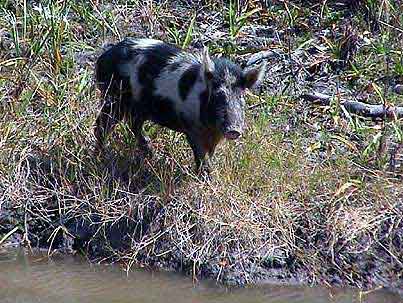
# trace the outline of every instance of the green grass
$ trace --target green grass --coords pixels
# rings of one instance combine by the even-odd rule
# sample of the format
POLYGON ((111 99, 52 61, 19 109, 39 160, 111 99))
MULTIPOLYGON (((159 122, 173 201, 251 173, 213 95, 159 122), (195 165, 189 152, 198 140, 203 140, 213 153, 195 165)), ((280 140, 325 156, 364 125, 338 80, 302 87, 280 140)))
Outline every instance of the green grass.
MULTIPOLYGON (((192 152, 181 135, 148 123, 145 130, 151 138, 156 155, 153 159, 142 159, 128 126, 119 125, 111 137, 103 157, 95 157, 93 128, 99 105, 99 97, 93 83, 94 61, 104 42, 113 42, 125 36, 151 36, 173 42, 184 48, 192 48, 199 44, 203 33, 214 21, 225 38, 209 43, 217 53, 248 56, 252 50, 246 45, 258 39, 245 34, 245 26, 274 24, 280 41, 257 48, 277 48, 288 59, 303 42, 307 44, 299 50, 306 52, 314 45, 321 47, 318 56, 310 54, 307 58, 318 79, 325 74, 327 86, 340 86, 356 93, 368 93, 368 102, 402 105, 401 100, 387 86, 390 81, 402 81, 401 32, 393 29, 402 25, 396 2, 386 1, 388 8, 374 6, 372 1, 362 1, 353 15, 348 16, 345 10, 325 4, 304 7, 296 1, 271 6, 267 12, 256 2, 240 10, 235 3, 222 7, 221 1, 210 1, 201 11, 154 1, 146 7, 137 1, 122 1, 110 6, 79 1, 41 1, 42 6, 32 7, 30 2, 0 1, 0 48, 0 212, 4 227, 0 228, 0 242, 12 230, 35 244, 39 238, 51 239, 67 232, 59 222, 98 214, 103 223, 150 218, 152 228, 133 238, 125 249, 107 249, 109 255, 119 259, 129 267, 136 261, 163 260, 163 256, 181 256, 187 271, 197 275, 197 268, 210 265, 221 268, 218 280, 230 281, 230 272, 242 272, 244 282, 255 282, 259 279, 252 269, 270 260, 287 260, 289 264, 282 269, 290 274, 305 273, 304 283, 329 283, 337 276, 346 284, 362 287, 374 287, 363 265, 352 266, 355 261, 378 263, 377 273, 394 272, 388 283, 395 285, 401 263, 402 252, 394 243, 402 227, 402 150, 398 151, 396 168, 389 167, 393 147, 403 144, 401 119, 378 122, 349 115, 343 111, 336 96, 329 107, 303 103, 297 96, 312 85, 304 76, 303 60, 290 62, 285 59, 270 62, 270 70, 261 95, 248 97, 247 131, 239 142, 226 142, 219 147, 213 162, 213 180, 205 183, 194 176, 192 152), (343 30, 346 20, 353 22, 356 36, 368 38, 352 55, 350 64, 335 68, 347 44, 343 30), (164 209, 163 219, 150 215, 150 209, 164 209), (319 24, 308 26, 310 16, 320 16, 319 24), (377 24, 377 29, 366 33, 368 23, 377 24), (321 29, 329 29, 331 34, 323 39, 321 29)), ((112 240, 106 236, 102 243, 112 240)))

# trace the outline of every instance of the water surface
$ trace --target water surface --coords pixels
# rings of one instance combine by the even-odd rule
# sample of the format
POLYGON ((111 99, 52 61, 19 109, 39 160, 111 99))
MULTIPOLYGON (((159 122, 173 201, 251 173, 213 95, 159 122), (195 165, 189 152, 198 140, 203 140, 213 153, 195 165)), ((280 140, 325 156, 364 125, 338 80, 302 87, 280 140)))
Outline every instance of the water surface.
POLYGON ((333 302, 399 303, 403 300, 397 295, 382 291, 375 291, 360 297, 359 292, 345 289, 335 289, 281 286, 270 286, 242 289, 230 289, 218 286, 211 282, 200 282, 194 285, 191 279, 177 274, 160 272, 156 273, 143 270, 134 270, 127 273, 117 266, 91 265, 84 259, 80 257, 64 256, 54 256, 50 258, 42 253, 30 254, 22 250, 0 250, 0 303, 32 303, 36 302, 45 303, 51 302, 64 303, 116 303, 143 303, 147 302, 160 303, 166 302, 179 303, 213 302, 218 303, 254 303, 258 302, 273 303, 312 303, 333 302))

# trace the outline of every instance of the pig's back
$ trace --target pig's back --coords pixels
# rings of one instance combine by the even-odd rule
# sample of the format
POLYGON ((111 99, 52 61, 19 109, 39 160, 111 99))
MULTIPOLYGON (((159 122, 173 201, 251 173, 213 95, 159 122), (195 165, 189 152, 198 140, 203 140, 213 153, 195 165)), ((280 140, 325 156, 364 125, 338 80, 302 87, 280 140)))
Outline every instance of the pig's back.
POLYGON ((161 72, 168 63, 170 59, 176 56, 182 51, 174 46, 158 40, 150 39, 145 39, 127 38, 122 41, 107 48, 99 57, 96 63, 96 80, 101 89, 107 90, 110 85, 112 80, 115 82, 128 82, 133 75, 138 81, 138 85, 149 87, 153 81, 161 72))

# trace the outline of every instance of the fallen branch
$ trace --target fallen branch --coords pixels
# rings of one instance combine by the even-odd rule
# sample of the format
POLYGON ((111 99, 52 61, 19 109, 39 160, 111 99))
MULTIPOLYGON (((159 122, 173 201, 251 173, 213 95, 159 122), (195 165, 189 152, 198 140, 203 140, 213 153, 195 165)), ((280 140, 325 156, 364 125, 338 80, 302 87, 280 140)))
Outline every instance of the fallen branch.
MULTIPOLYGON (((386 105, 388 106, 380 105, 366 104, 366 103, 355 101, 341 100, 340 105, 344 107, 348 112, 359 115, 364 117, 377 118, 384 118, 385 116, 391 118, 395 117, 399 118, 403 117, 403 107, 386 105)), ((315 92, 301 95, 301 98, 311 102, 319 103, 322 105, 330 105, 332 98, 331 96, 320 93, 315 92)))
POLYGON ((276 51, 272 50, 265 50, 267 51, 262 51, 251 55, 246 64, 246 66, 250 66, 259 63, 264 60, 268 60, 274 58, 278 58, 279 56, 279 55, 276 51))

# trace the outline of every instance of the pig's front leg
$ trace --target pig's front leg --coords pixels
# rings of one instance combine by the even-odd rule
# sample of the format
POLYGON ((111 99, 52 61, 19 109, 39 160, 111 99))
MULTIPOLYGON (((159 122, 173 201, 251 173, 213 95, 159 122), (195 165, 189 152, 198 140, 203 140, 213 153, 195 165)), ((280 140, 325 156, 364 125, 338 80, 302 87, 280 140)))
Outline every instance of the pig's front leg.
POLYGON ((210 176, 211 170, 209 161, 207 157, 206 156, 208 151, 204 148, 203 143, 200 137, 197 133, 191 133, 187 134, 187 140, 193 151, 196 165, 196 171, 199 176, 210 178, 210 176))

